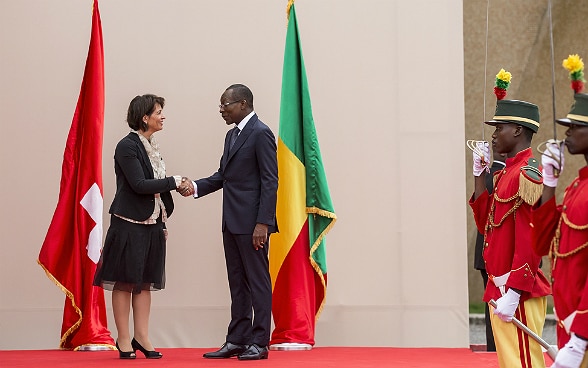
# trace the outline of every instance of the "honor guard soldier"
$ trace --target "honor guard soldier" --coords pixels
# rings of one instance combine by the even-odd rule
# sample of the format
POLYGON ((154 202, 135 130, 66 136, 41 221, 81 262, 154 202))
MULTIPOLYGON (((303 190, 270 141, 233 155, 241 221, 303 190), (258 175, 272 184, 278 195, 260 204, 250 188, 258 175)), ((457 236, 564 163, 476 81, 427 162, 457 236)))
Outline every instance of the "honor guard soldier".
MULTIPOLYGON (((558 181, 557 172, 563 171, 564 163, 561 143, 550 139, 541 158, 543 167, 544 187, 540 202, 532 212, 532 236, 533 244, 538 255, 550 255, 554 311, 557 321, 557 340, 560 350, 552 367, 562 368, 588 367, 588 359, 585 354, 588 336, 588 166, 581 167, 577 176, 565 190, 562 205, 556 205, 555 192, 558 181)), ((578 93, 575 97, 575 103, 566 118, 557 120, 558 123, 567 127, 564 143, 571 155, 583 155, 588 164, 588 94, 578 93)))
MULTIPOLYGON (((538 335, 542 334, 546 311, 546 296, 550 294, 550 285, 539 267, 542 258, 534 252, 531 243, 530 211, 542 194, 542 179, 537 159, 533 158, 530 146, 533 135, 539 129, 539 108, 535 105, 526 101, 498 99, 493 119, 484 123, 495 127, 491 143, 495 152, 506 154, 505 168, 494 175, 494 190, 491 196, 486 188, 485 179, 490 159, 488 142, 476 142, 477 149, 474 153, 473 173, 475 177, 475 191, 469 202, 479 231, 484 234, 484 246, 483 255, 489 279, 483 298, 485 302, 496 300, 496 308, 491 308, 491 321, 500 368, 529 367, 545 367, 544 356, 540 345, 510 322, 515 317, 538 335)), ((503 98, 505 94, 496 93, 498 98, 503 98)))

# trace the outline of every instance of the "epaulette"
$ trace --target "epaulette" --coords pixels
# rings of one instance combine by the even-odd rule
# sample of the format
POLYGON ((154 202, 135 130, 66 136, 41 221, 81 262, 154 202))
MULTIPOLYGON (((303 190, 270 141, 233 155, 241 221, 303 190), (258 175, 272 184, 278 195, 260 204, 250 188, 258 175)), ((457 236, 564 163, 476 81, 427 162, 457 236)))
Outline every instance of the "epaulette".
POLYGON ((543 185, 542 174, 540 170, 538 161, 534 158, 530 158, 526 166, 521 167, 521 173, 519 179, 519 188, 518 193, 523 201, 530 205, 534 205, 541 196, 542 195, 543 185))

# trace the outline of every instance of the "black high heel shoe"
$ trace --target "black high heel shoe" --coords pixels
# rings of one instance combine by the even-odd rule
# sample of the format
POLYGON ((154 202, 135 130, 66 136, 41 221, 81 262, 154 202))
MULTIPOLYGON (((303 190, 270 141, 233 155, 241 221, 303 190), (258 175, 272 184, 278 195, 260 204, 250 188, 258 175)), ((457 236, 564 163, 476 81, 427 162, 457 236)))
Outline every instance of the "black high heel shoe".
POLYGON ((142 352, 145 356, 145 358, 150 359, 158 359, 162 358, 162 354, 160 352, 156 351, 149 351, 144 348, 134 337, 131 343, 131 344, 134 350, 134 351, 138 350, 142 352))
POLYGON ((133 350, 134 351, 122 352, 118 344, 118 341, 116 341, 116 347, 119 352, 119 358, 122 359, 135 359, 136 357, 135 351, 133 350))

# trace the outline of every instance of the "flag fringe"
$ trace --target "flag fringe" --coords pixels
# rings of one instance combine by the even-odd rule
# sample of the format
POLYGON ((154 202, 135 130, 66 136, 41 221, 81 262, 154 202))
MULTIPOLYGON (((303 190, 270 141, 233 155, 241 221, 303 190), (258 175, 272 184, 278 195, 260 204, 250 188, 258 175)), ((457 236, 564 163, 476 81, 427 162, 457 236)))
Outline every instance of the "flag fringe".
POLYGON ((315 271, 319 276, 320 277, 323 288, 323 294, 324 296, 320 306, 317 311, 315 317, 315 321, 319 321, 318 320, 326 302, 326 283, 324 279, 324 275, 323 275, 321 270, 317 263, 314 260, 311 253, 310 257, 309 255, 309 260, 312 266, 315 271))
POLYGON ((316 241, 311 245, 310 252, 309 260, 313 268, 320 278, 322 283, 324 292, 323 291, 324 296, 320 306, 315 316, 315 321, 318 320, 326 302, 326 282, 323 274, 321 269, 312 256, 326 235, 331 229, 334 225, 337 219, 337 217, 335 213, 315 207, 309 207, 305 210, 307 214, 316 214, 333 220, 330 223, 321 233, 318 237, 316 241))
POLYGON ((82 312, 76 304, 74 298, 73 293, 63 286, 50 272, 41 262, 38 258, 37 263, 42 267, 46 274, 48 278, 54 282, 65 294, 70 301, 76 312, 80 317, 77 322, 70 327, 61 338, 59 348, 63 350, 69 350, 64 347, 66 341, 69 336, 81 325, 82 319, 82 312))
MULTIPOLYGON (((307 207, 306 209, 306 213, 309 214, 317 214, 323 217, 325 217, 333 219, 336 221, 337 217, 335 213, 325 210, 315 207, 307 207)), ((321 235, 321 239, 322 237, 324 235, 321 235)))
POLYGON ((286 10, 287 16, 287 20, 289 20, 290 14, 290 10, 293 5, 295 0, 288 0, 287 8, 286 10))
POLYGON ((287 16, 286 23, 286 27, 288 27, 289 20, 290 16, 291 9, 294 4, 294 1, 296 0, 288 0, 288 2, 286 12, 287 16))

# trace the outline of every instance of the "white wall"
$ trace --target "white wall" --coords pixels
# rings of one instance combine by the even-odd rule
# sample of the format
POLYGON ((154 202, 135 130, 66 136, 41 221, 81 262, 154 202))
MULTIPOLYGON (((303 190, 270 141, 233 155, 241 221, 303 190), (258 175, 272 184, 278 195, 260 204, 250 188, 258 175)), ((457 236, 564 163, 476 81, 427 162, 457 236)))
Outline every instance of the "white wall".
MULTIPOLYGON (((316 327, 317 346, 411 346, 468 347, 468 319, 464 156, 462 4, 461 0, 321 1, 297 0, 296 7, 318 135, 338 221, 326 240, 329 282, 326 306, 316 327)), ((154 93, 166 97, 164 132, 157 133, 169 173, 199 178, 217 170, 226 127, 218 112, 219 97, 230 83, 244 83, 253 90, 257 115, 278 133, 282 64, 286 26, 286 1, 100 0, 105 51, 106 95, 104 158, 105 229, 109 222, 107 211, 114 193, 113 152, 117 141, 129 131, 124 118, 129 101, 137 94, 154 93)), ((35 262, 57 202, 63 151, 79 91, 88 46, 92 0, 5 0, 0 17, 0 101, 2 120, 0 199, 2 209, 0 259, 0 349, 42 349, 58 347, 64 296, 35 262)), ((197 202, 175 195, 176 211, 170 221, 166 290, 154 293, 151 326, 152 341, 159 347, 213 347, 223 342, 229 317, 229 296, 221 244, 219 192, 197 202)), ((116 337, 108 294, 109 327, 116 337)))

